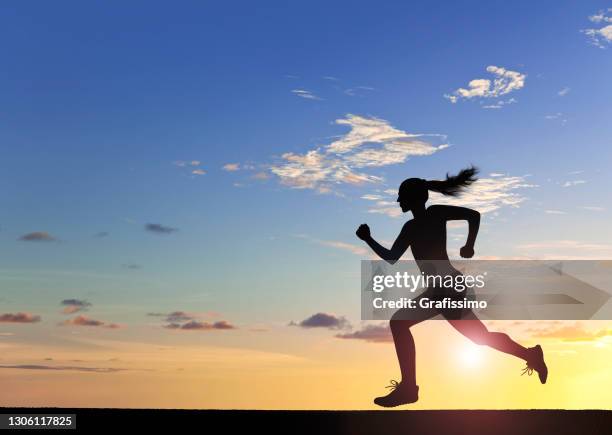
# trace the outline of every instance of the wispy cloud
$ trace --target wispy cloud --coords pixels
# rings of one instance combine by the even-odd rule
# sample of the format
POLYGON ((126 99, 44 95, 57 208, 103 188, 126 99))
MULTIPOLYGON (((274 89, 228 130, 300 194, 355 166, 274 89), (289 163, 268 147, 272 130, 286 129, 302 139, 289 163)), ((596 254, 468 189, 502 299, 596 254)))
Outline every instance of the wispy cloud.
POLYGON ((563 187, 570 187, 578 185, 587 183, 587 181, 585 180, 573 180, 571 181, 566 181, 563 185, 563 187))
POLYGON ((557 92, 557 95, 561 97, 565 96, 570 92, 571 88, 567 87, 565 87, 563 88, 557 92))
POLYGON ((177 160, 179 161, 174 161, 173 164, 179 167, 186 167, 191 166, 193 167, 201 165, 201 161, 197 160, 186 161, 182 160, 177 160))
POLYGON ((295 89, 290 91, 298 97, 310 100, 323 100, 312 92, 308 90, 302 89, 295 89))
POLYGON ((564 341, 576 342, 577 341, 594 341, 605 337, 612 336, 612 329, 589 330, 583 326, 579 321, 571 325, 552 325, 547 328, 530 328, 525 331, 535 338, 545 338, 558 339, 564 341))
POLYGON ((145 224, 145 230, 155 233, 160 234, 169 234, 178 231, 178 229, 167 226, 161 225, 163 224, 152 223, 149 223, 145 224))
POLYGON ((305 319, 298 323, 292 321, 288 326, 298 326, 304 328, 325 328, 335 330, 349 328, 350 324, 346 318, 330 313, 319 312, 305 319))
POLYGON ((126 264, 122 264, 122 267, 127 269, 134 270, 141 269, 142 267, 141 265, 133 263, 124 263, 126 264))
POLYGON ((40 231, 36 231, 38 232, 33 232, 25 234, 21 236, 17 239, 21 241, 42 242, 49 242, 58 240, 47 232, 40 231))
POLYGON ((558 113, 548 114, 543 117, 548 120, 559 120, 563 125, 567 123, 567 119, 564 115, 564 114, 560 112, 556 112, 558 113))
POLYGON ((322 240, 311 237, 306 235, 301 234, 295 236, 304 239, 305 239, 317 244, 341 250, 343 250, 362 257, 368 254, 369 251, 363 246, 345 242, 332 240, 322 240))
POLYGON ((392 342, 393 340, 390 330, 387 324, 381 324, 377 325, 365 325, 362 329, 351 332, 337 334, 336 337, 342 339, 353 339, 376 343, 381 343, 392 342))
POLYGON ((0 323, 36 323, 42 320, 40 316, 25 312, 20 312, 16 313, 8 313, 0 314, 0 323))
POLYGON ((21 364, 23 365, 0 365, 0 369, 9 369, 32 370, 39 370, 62 371, 79 371, 84 372, 107 373, 112 373, 121 371, 126 369, 118 368, 90 367, 66 366, 33 365, 21 364))
POLYGON ((367 194, 365 195, 364 195, 360 198, 367 200, 372 200, 374 201, 383 199, 382 196, 375 194, 367 194))
POLYGON ((470 81, 467 88, 458 88, 450 94, 445 94, 444 97, 448 99, 451 103, 456 103, 460 100, 464 99, 483 98, 497 98, 501 96, 520 89, 524 87, 525 83, 526 75, 522 73, 491 65, 486 68, 487 72, 493 75, 493 80, 484 78, 475 79, 470 81))
POLYGON ((366 95, 366 94, 375 90, 373 87, 365 86, 355 86, 357 87, 348 88, 343 91, 346 95, 353 97, 362 97, 366 95))
POLYGON ((113 323, 109 323, 97 320, 87 317, 83 315, 80 315, 73 318, 64 321, 59 324, 61 326, 76 326, 95 327, 99 327, 111 329, 117 329, 121 327, 120 325, 113 323))
MULTIPOLYGON (((270 171, 277 176, 282 184, 293 188, 304 189, 315 189, 322 193, 331 191, 333 185, 348 184, 356 185, 381 182, 384 178, 365 172, 365 168, 372 169, 405 162, 409 157, 430 155, 448 146, 446 143, 436 146, 424 140, 424 135, 411 134, 395 128, 387 121, 382 119, 349 114, 344 118, 336 120, 335 124, 349 127, 350 131, 327 145, 310 150, 302 154, 288 152, 281 156, 281 161, 270 166, 270 171)), ((439 134, 436 138, 446 138, 439 134)))
POLYGON ((347 251, 351 253, 359 256, 363 256, 367 255, 368 251, 366 248, 354 244, 338 241, 333 241, 317 240, 317 243, 326 246, 332 247, 338 249, 347 251))
POLYGON ((181 168, 186 168, 192 176, 202 176, 206 174, 206 172, 202 167, 201 169, 202 162, 198 160, 184 161, 186 160, 180 160, 172 162, 174 165, 181 168))
MULTIPOLYGON (((154 317, 163 317, 166 324, 162 326, 167 329, 178 330, 219 330, 238 329, 234 325, 225 320, 221 320, 214 322, 201 321, 197 319, 198 315, 181 311, 174 311, 169 313, 163 313, 155 312, 147 313, 147 316, 154 317)), ((208 313, 209 316, 215 315, 216 317, 217 313, 208 313)))
POLYGON ((224 320, 213 322, 207 322, 192 320, 182 324, 178 323, 170 323, 164 326, 164 328, 176 330, 204 331, 217 330, 229 330, 236 329, 236 327, 228 322, 224 320))
POLYGON ((147 313, 147 316, 154 317, 164 317, 166 322, 175 323, 187 321, 195 319, 195 315, 189 314, 183 311, 174 311, 170 313, 165 313, 153 312, 147 313))
MULTIPOLYGON (((520 176, 498 176, 491 178, 481 178, 458 197, 448 197, 435 192, 430 193, 430 202, 437 204, 454 205, 472 208, 482 213, 492 212, 503 207, 517 207, 527 198, 521 193, 522 189, 535 187, 535 185, 528 183, 526 177, 520 176)), ((393 217, 399 217, 402 213, 396 201, 398 191, 390 189, 385 191, 386 197, 382 200, 374 200, 374 205, 368 210, 372 213, 381 213, 393 217)))
POLYGON ((238 163, 226 163, 222 168, 224 171, 233 172, 240 170, 240 164, 238 163))
POLYGON ((568 250, 572 250, 603 251, 612 250, 612 245, 606 244, 582 242, 575 240, 557 240, 555 241, 546 241, 529 243, 518 245, 519 248, 532 250, 535 249, 568 250))
POLYGON ((601 10, 597 13, 589 17, 589 20, 598 26, 594 27, 581 30, 589 39, 590 43, 599 48, 604 49, 612 43, 612 8, 608 8, 607 10, 601 10))
POLYGON ((65 307, 62 311, 63 314, 73 314, 82 311, 86 311, 91 305, 91 303, 85 300, 73 299, 66 299, 62 300, 60 304, 65 307))
POLYGON ((523 255, 530 258, 561 260, 559 259, 576 260, 580 260, 607 259, 612 258, 612 245, 608 244, 587 242, 576 240, 549 240, 518 244, 515 248, 523 255))
POLYGON ((514 97, 506 100, 498 100, 496 103, 488 105, 483 105, 482 108, 485 109, 500 109, 507 105, 517 103, 517 101, 514 97))
POLYGON ((262 181, 267 180, 271 177, 269 174, 263 171, 261 171, 254 174, 253 174, 251 178, 262 181))

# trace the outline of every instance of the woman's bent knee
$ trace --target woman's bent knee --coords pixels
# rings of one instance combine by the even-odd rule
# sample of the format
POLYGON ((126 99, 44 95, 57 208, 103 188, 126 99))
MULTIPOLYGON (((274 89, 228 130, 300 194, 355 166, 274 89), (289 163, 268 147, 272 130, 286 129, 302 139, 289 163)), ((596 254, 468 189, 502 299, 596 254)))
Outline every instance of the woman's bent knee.
POLYGON ((399 320, 394 319, 390 320, 390 328, 393 334, 400 332, 400 331, 409 330, 411 326, 412 326, 416 323, 414 321, 406 320, 399 320))

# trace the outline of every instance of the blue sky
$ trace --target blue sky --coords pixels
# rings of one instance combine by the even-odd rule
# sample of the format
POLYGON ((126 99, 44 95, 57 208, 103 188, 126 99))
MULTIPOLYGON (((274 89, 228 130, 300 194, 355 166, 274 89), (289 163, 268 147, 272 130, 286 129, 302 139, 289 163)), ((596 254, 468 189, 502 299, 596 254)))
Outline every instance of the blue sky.
MULTIPOLYGON (((389 242, 400 228, 403 220, 370 211, 378 207, 363 195, 381 195, 409 176, 440 178, 473 162, 493 184, 506 177, 523 186, 506 192, 521 197, 515 208, 504 204, 487 214, 476 252, 487 256, 542 255, 610 256, 612 243, 608 228, 611 143, 610 75, 612 61, 608 42, 597 48, 582 30, 605 26, 588 18, 611 6, 603 2, 384 2, 340 2, 276 3, 134 2, 123 4, 17 2, 6 6, 0 22, 0 33, 6 42, 0 75, 1 225, 3 287, 8 311, 57 312, 60 299, 75 297, 94 301, 100 315, 117 322, 141 322, 145 312, 188 308, 218 311, 238 323, 285 322, 319 310, 344 311, 358 317, 357 276, 361 251, 353 230, 368 221, 375 235, 389 242), (315 188, 293 188, 273 171, 287 163, 282 154, 302 155, 345 138, 351 126, 335 124, 351 113, 408 134, 417 134, 433 146, 450 145, 423 156, 410 155, 398 164, 368 167, 364 171, 383 180, 375 183, 332 182, 323 194, 315 188), (494 97, 477 96, 452 102, 446 97, 475 79, 495 79, 486 67, 495 66, 523 75, 522 86, 494 97), (30 232, 48 232, 56 242, 28 242, 17 239, 30 232), (179 230, 164 235, 144 230, 148 222, 179 230), (483 108, 500 101, 509 102, 496 110, 483 108), (239 164, 240 171, 222 170, 225 164, 239 164)), ((450 249, 457 249, 462 241, 449 238, 450 249)))

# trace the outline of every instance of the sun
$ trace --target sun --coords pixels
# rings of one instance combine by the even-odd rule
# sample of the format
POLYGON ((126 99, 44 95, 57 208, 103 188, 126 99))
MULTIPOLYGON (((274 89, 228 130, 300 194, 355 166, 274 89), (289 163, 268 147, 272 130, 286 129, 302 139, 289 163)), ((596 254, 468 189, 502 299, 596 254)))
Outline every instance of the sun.
POLYGON ((479 366, 482 360, 482 351, 480 347, 474 344, 468 343, 463 346, 459 351, 459 358, 462 364, 467 367, 475 367, 479 366))

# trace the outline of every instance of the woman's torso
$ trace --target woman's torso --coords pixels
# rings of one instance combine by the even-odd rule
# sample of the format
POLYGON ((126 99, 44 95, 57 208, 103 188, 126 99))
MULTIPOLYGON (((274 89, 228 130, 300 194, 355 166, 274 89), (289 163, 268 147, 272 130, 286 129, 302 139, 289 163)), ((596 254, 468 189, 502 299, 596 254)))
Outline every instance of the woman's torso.
POLYGON ((435 208, 430 207, 426 211, 425 215, 411 221, 411 238, 410 242, 411 250, 419 268, 424 274, 456 274, 460 273, 450 264, 446 247, 447 240, 446 227, 446 220, 435 211, 435 208))

